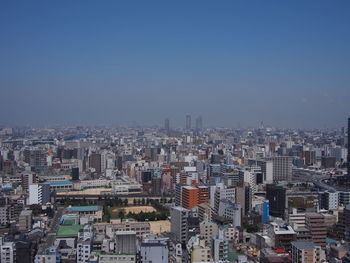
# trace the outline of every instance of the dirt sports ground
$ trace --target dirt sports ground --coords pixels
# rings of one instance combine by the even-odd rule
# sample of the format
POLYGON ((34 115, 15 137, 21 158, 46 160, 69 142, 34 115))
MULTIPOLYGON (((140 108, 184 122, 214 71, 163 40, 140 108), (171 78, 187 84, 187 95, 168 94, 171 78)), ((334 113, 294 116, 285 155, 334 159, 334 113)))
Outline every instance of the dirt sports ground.
POLYGON ((117 213, 119 209, 124 209, 126 214, 128 214, 130 212, 136 213, 145 212, 155 212, 157 211, 154 207, 150 206, 130 206, 132 207, 115 208, 111 211, 114 213, 117 213))

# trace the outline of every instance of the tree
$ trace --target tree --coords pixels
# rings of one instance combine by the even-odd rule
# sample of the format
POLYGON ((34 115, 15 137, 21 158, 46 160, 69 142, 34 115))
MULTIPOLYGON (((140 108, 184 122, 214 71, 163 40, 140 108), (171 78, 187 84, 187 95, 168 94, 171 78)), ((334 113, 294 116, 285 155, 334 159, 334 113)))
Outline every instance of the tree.
POLYGON ((104 206, 103 209, 103 218, 105 222, 106 220, 109 224, 111 217, 110 207, 106 206, 104 206))
POLYGON ((125 209, 119 209, 118 212, 118 216, 121 220, 122 221, 125 217, 125 209))
POLYGON ((128 205, 128 199, 124 199, 124 203, 123 201, 125 207, 126 206, 128 205))

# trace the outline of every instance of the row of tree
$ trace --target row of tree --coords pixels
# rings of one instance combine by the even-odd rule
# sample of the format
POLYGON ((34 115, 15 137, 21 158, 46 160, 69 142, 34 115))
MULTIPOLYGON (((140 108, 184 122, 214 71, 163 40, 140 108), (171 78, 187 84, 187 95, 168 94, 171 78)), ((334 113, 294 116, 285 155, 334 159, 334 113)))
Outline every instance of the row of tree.
MULTIPOLYGON (((61 205, 69 206, 70 205, 75 206, 96 205, 106 205, 112 207, 120 207, 124 206, 125 207, 129 205, 128 200, 127 198, 122 199, 117 197, 113 198, 105 198, 99 197, 99 199, 97 200, 92 200, 84 198, 82 199, 70 199, 72 198, 61 199, 60 202, 61 205)), ((159 203, 164 204, 173 202, 172 198, 167 201, 166 198, 160 198, 160 200, 156 199, 142 198, 143 199, 135 198, 133 200, 133 205, 151 205, 155 203, 159 203)))

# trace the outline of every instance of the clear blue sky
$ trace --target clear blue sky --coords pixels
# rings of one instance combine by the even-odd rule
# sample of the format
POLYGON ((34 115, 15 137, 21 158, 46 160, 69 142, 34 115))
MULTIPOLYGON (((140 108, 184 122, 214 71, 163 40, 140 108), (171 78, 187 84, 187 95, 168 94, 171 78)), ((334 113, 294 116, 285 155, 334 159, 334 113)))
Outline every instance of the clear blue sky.
POLYGON ((122 124, 134 121, 145 124, 162 124, 165 118, 170 118, 172 126, 185 125, 185 114, 191 114, 193 119, 202 114, 205 125, 236 126, 239 121, 243 125, 257 125, 261 122, 282 127, 343 127, 350 112, 350 1, 310 1, 306 0, 274 1, 121 1, 9 1, 0 1, 0 125, 17 124, 122 124))

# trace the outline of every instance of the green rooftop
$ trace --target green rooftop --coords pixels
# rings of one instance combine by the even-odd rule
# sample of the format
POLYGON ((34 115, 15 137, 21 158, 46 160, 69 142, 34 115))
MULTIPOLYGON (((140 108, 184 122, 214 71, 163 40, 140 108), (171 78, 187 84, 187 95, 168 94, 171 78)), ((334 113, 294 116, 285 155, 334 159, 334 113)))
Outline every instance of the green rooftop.
POLYGON ((230 261, 234 261, 238 259, 238 256, 243 255, 237 252, 229 252, 228 255, 228 260, 230 261))
POLYGON ((73 225, 69 226, 60 226, 56 234, 57 237, 77 237, 78 235, 79 230, 83 228, 85 226, 81 225, 73 225))
POLYGON ((66 225, 75 225, 76 224, 76 220, 74 219, 64 219, 63 224, 66 225))

